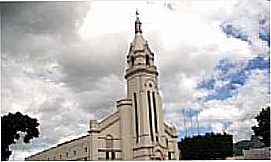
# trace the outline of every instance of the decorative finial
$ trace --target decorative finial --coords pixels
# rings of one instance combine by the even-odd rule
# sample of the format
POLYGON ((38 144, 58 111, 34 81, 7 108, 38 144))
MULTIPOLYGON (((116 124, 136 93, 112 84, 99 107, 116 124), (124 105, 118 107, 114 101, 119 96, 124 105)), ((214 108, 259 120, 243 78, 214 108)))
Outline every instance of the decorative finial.
POLYGON ((135 33, 142 33, 141 27, 141 23, 139 19, 139 13, 137 8, 136 10, 136 15, 135 28, 135 33))

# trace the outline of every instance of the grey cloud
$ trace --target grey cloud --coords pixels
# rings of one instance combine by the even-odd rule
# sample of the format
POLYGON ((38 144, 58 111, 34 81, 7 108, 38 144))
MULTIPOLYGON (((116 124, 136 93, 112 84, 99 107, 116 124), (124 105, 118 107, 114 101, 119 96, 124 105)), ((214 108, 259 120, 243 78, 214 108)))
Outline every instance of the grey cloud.
POLYGON ((80 23, 85 15, 87 10, 89 9, 89 3, 87 2, 26 2, 22 2, 20 3, 2 3, 1 6, 2 14, 3 18, 2 22, 4 27, 6 26, 11 30, 23 33, 42 34, 55 34, 58 36, 70 36, 76 27, 76 23, 80 23))
POLYGON ((1 37, 4 38, 2 44, 2 52, 9 57, 13 56, 18 59, 29 56, 33 59, 44 56, 52 56, 57 54, 57 50, 69 43, 79 39, 77 35, 77 26, 82 23, 83 19, 87 12, 90 6, 88 2, 21 2, 19 3, 1 3, 1 37))
POLYGON ((62 80, 66 83, 76 91, 83 91, 90 90, 97 86, 95 82, 100 78, 108 76, 111 74, 115 74, 117 76, 122 78, 124 73, 126 63, 125 62, 126 55, 128 47, 127 42, 124 35, 118 34, 112 34, 93 40, 85 42, 78 42, 78 43, 66 48, 61 55, 58 56, 58 60, 61 67, 65 76, 62 80))

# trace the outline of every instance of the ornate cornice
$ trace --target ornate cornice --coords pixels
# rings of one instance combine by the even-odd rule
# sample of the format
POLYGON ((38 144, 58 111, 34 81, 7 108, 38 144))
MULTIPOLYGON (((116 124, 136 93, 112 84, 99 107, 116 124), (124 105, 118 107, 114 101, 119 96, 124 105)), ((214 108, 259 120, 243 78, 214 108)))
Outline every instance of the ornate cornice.
POLYGON ((125 79, 126 79, 131 76, 138 73, 144 73, 153 74, 157 76, 158 76, 158 70, 157 72, 156 67, 153 66, 152 68, 140 67, 131 69, 127 69, 126 72, 125 79))

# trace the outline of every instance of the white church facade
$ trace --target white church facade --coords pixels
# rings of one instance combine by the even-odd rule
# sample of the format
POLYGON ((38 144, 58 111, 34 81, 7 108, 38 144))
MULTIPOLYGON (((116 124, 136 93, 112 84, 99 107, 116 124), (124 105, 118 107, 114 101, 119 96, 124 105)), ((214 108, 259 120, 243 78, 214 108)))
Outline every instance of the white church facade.
POLYGON ((133 41, 130 46, 127 57, 127 62, 128 66, 125 73, 125 78, 127 81, 127 96, 124 98, 116 102, 117 110, 103 120, 99 122, 96 120, 90 120, 88 135, 69 141, 63 143, 28 157, 24 160, 55 160, 53 161, 62 160, 178 160, 178 154, 176 128, 165 123, 163 117, 161 96, 159 95, 158 76, 157 68, 154 64, 154 54, 150 49, 142 34, 141 23, 137 14, 135 25, 135 36, 133 41))

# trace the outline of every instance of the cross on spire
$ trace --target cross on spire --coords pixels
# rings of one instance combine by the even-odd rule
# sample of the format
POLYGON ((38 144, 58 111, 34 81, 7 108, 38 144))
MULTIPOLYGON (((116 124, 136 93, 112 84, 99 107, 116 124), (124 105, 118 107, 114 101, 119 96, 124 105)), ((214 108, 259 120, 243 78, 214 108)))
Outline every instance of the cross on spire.
POLYGON ((136 15, 138 18, 139 14, 138 9, 136 9, 136 15))

